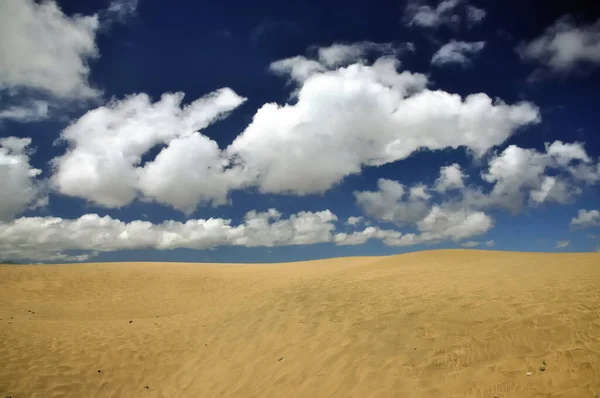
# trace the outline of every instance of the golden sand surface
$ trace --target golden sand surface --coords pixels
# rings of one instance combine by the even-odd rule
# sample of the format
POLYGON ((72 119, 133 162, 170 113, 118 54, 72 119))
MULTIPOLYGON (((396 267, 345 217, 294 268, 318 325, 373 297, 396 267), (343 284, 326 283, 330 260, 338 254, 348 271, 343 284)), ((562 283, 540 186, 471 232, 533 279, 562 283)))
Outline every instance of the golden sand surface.
POLYGON ((439 250, 384 257, 344 258, 295 263, 271 264, 108 263, 18 266, 0 265, 0 397, 171 397, 490 397, 600 397, 600 253, 568 254, 544 254, 467 250, 439 250))

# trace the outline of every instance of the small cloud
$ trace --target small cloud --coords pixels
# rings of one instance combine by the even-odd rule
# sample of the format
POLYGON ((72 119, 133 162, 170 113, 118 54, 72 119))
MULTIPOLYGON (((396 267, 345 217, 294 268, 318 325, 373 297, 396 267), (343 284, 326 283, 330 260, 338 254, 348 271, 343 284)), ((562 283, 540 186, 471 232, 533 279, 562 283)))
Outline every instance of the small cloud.
POLYGON ((494 240, 489 240, 486 242, 486 246, 491 247, 495 246, 495 244, 494 240))
POLYGON ((472 63, 470 57, 478 53, 483 50, 485 46, 485 42, 481 41, 477 42, 473 42, 455 41, 453 40, 440 48, 433 56, 431 62, 432 65, 441 66, 452 64, 456 64, 462 66, 467 66, 472 63))
POLYGON ((122 21, 126 20, 128 18, 135 16, 139 5, 140 0, 113 0, 110 4, 107 10, 107 13, 117 20, 122 21))
POLYGON ((560 18, 541 35, 528 43, 520 43, 515 50, 524 61, 539 63, 540 67, 535 71, 530 80, 537 80, 545 74, 551 73, 563 75, 580 70, 582 66, 595 66, 600 65, 600 19, 595 23, 586 25, 582 24, 577 25, 572 18, 566 16, 560 18))
POLYGON ((350 216, 347 221, 346 224, 351 226, 355 226, 359 224, 364 221, 363 217, 360 217, 350 216))
POLYGON ((480 242, 476 241, 468 241, 461 244, 463 247, 468 248, 476 247, 480 245, 480 242))
POLYGON ((23 104, 9 107, 6 109, 0 109, 0 120, 10 120, 22 122, 31 122, 43 120, 49 117, 49 107, 48 102, 39 100, 34 100, 23 104))
POLYGON ((570 241, 568 240, 559 240, 561 241, 557 241, 555 248, 565 248, 569 246, 570 245, 570 241))
POLYGON ((574 228, 587 228, 591 227, 600 226, 600 210, 595 210, 579 209, 577 216, 572 219, 569 225, 574 228))
POLYGON ((468 28, 481 23, 486 15, 486 11, 480 8, 471 5, 465 0, 442 0, 436 7, 432 7, 423 0, 411 0, 407 2, 404 14, 404 21, 407 26, 418 26, 424 28, 435 29, 444 26, 455 27, 465 18, 468 28))

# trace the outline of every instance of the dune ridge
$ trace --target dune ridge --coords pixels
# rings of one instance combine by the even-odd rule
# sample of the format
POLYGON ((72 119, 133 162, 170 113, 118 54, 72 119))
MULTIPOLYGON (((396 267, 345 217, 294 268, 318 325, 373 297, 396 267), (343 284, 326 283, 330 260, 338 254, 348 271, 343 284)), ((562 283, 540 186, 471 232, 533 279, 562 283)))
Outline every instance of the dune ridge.
POLYGON ((467 250, 438 250, 383 257, 359 257, 275 264, 105 263, 50 265, 0 265, 0 397, 493 397, 600 397, 600 253, 554 254, 467 250))

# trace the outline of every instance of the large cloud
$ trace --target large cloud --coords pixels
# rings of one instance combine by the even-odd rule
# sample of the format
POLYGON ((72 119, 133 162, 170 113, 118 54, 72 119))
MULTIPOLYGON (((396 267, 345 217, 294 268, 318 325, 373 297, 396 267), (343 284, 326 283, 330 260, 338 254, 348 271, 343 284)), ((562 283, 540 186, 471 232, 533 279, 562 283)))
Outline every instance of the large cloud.
POLYGON ((540 63, 544 69, 551 72, 564 74, 572 71, 582 65, 600 65, 600 19, 595 23, 587 25, 577 25, 571 18, 563 17, 558 20, 541 35, 528 43, 523 43, 518 46, 517 51, 523 60, 540 63))
MULTIPOLYGON (((480 93, 463 98, 459 95, 425 89, 427 78, 423 75, 398 70, 398 63, 394 58, 382 57, 369 66, 361 62, 331 70, 331 65, 349 61, 362 51, 329 47, 322 57, 326 62, 297 57, 273 63, 272 69, 289 74, 298 84, 296 102, 285 104, 266 103, 256 112, 250 125, 222 152, 214 142, 196 131, 205 127, 223 114, 240 105, 245 100, 228 89, 220 90, 181 109, 181 94, 169 94, 153 104, 145 94, 138 94, 90 111, 62 132, 61 137, 71 145, 66 154, 54 160, 56 170, 52 183, 60 193, 84 198, 107 207, 125 206, 137 197, 157 201, 187 212, 193 211, 199 203, 225 203, 229 190, 256 185, 262 193, 286 193, 299 195, 323 193, 349 175, 359 173, 363 167, 381 165, 403 159, 421 149, 437 149, 465 147, 477 156, 502 143, 519 128, 539 121, 538 108, 527 102, 509 105, 480 93), (142 156, 157 144, 166 146, 155 159, 140 166, 142 156)), ((383 51, 379 45, 361 43, 372 51, 383 51)))
POLYGON ((146 94, 137 94, 90 111, 62 132, 61 139, 69 144, 69 148, 65 154, 53 160, 55 172, 51 180, 53 185, 60 193, 83 198, 105 207, 118 207, 126 205, 139 196, 146 199, 170 205, 185 212, 193 211, 199 203, 208 202, 225 203, 229 189, 240 186, 241 182, 235 170, 224 170, 228 163, 215 142, 198 132, 241 104, 246 100, 229 89, 222 89, 182 107, 183 93, 166 94, 154 104, 146 94), (165 146, 155 159, 141 165, 142 156, 157 145, 165 146))
POLYGON ((53 217, 23 217, 10 222, 0 223, 0 260, 65 261, 84 261, 101 252, 108 252, 129 249, 148 249, 167 250, 180 248, 205 249, 220 246, 242 246, 246 247, 300 245, 331 241, 337 217, 328 210, 317 212, 299 212, 284 220, 278 211, 271 209, 263 213, 252 211, 246 214, 244 222, 236 226, 231 224, 231 220, 217 218, 188 220, 184 223, 173 221, 166 221, 160 224, 154 224, 144 221, 135 221, 126 223, 108 216, 101 217, 96 214, 87 214, 77 219, 70 220, 53 217))
POLYGON ((43 91, 61 99, 88 98, 97 96, 100 92, 91 86, 88 80, 90 70, 88 64, 90 60, 98 55, 95 38, 99 23, 98 15, 67 17, 54 1, 36 2, 32 0, 9 1, 0 1, 0 90, 25 88, 43 91))
POLYGON ((0 180, 1 184, 0 193, 0 221, 7 221, 31 206, 44 201, 43 192, 43 184, 35 178, 42 172, 30 165, 28 148, 32 139, 26 138, 7 137, 0 139, 0 180))
POLYGON ((373 65, 355 64, 329 71, 324 64, 301 57, 278 62, 277 67, 280 72, 287 71, 299 84, 296 103, 283 105, 267 104, 259 109, 252 122, 234 141, 227 151, 256 182, 261 192, 307 194, 323 192, 349 175, 359 173, 363 167, 380 165, 404 159, 419 149, 437 149, 465 147, 477 155, 482 155, 491 148, 502 143, 519 128, 539 121, 538 108, 527 102, 509 105, 480 93, 463 98, 459 95, 425 89, 427 79, 423 75, 397 71, 398 63, 392 58, 381 57, 373 65))

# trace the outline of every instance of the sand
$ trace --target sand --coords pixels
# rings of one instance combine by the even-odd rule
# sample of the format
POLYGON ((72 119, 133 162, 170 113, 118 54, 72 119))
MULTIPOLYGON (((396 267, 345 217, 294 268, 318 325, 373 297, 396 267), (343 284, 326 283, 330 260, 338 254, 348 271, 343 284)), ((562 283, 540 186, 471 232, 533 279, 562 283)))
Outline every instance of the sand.
POLYGON ((257 265, 157 263, 109 263, 68 265, 0 266, 0 397, 29 397, 501 397, 600 397, 600 254, 535 254, 469 250, 443 250, 384 257, 345 258, 299 263, 257 265))

